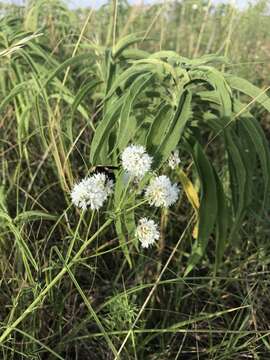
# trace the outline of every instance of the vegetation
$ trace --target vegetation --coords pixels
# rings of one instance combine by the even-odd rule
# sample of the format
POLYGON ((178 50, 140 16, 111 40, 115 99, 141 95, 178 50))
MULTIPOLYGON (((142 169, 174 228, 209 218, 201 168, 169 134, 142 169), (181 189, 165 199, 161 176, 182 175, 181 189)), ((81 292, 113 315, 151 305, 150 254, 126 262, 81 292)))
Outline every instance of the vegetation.
POLYGON ((1 100, 0 145, 1 163, 0 212, 0 264, 1 274, 0 349, 2 359, 233 359, 267 359, 270 353, 269 308, 269 191, 270 183, 269 122, 270 105, 269 92, 269 15, 267 0, 243 10, 227 5, 212 5, 210 1, 175 1, 149 6, 129 6, 125 0, 112 1, 99 9, 70 9, 60 0, 27 1, 24 7, 1 4, 0 37, 1 100), (82 179, 102 171, 108 172, 107 167, 114 179, 114 191, 105 189, 102 207, 87 203, 87 209, 82 209, 74 186, 82 179), (166 176, 180 188, 180 197, 175 184, 173 201, 166 208, 145 196, 145 189, 158 176, 166 176), (144 176, 125 179, 127 165, 122 154, 131 144, 144 146, 146 159, 144 176), (142 218, 152 219, 158 225, 159 239, 149 248, 144 248, 137 230, 142 218), (173 169, 167 162, 175 150, 179 151, 181 162, 173 169))

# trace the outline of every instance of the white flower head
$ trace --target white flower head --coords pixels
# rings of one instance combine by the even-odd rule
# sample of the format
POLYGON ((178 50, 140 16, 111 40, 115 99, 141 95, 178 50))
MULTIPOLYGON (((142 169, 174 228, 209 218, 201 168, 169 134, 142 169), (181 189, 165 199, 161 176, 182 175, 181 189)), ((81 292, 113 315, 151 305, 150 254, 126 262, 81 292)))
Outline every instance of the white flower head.
POLYGON ((152 157, 148 155, 146 151, 144 146, 138 145, 129 145, 131 146, 126 147, 123 152, 121 157, 122 159, 122 164, 123 168, 130 177, 131 178, 133 178, 142 179, 145 174, 151 169, 152 161, 152 157))
POLYGON ((152 220, 150 219, 145 218, 141 218, 136 229, 135 235, 139 240, 140 241, 143 248, 147 248, 155 243, 155 241, 159 239, 160 235, 157 224, 152 220))
POLYGON ((105 173, 95 173, 90 177, 97 187, 101 187, 99 188, 102 189, 109 195, 112 193, 114 184, 112 180, 109 179, 105 173))
POLYGON ((198 5, 197 4, 193 4, 192 6, 192 10, 196 11, 198 9, 198 5))
POLYGON ((179 189, 177 184, 172 184, 170 180, 167 176, 163 175, 151 179, 149 184, 145 191, 145 195, 148 200, 149 204, 158 207, 168 207, 172 205, 177 201, 179 193, 179 189))
POLYGON ((171 169, 174 169, 179 165, 181 161, 179 156, 179 152, 180 151, 176 150, 172 152, 168 160, 168 164, 171 169))
POLYGON ((97 210, 102 207, 104 203, 112 192, 113 188, 113 181, 108 179, 105 173, 96 173, 89 177, 84 179, 73 187, 71 194, 71 198, 74 205, 84 210, 86 210, 88 206, 93 210, 97 210))
POLYGON ((87 179, 83 179, 82 181, 74 185, 71 194, 72 203, 76 206, 84 210, 86 210, 88 203, 89 196, 88 195, 89 191, 88 190, 87 183, 88 183, 87 179))

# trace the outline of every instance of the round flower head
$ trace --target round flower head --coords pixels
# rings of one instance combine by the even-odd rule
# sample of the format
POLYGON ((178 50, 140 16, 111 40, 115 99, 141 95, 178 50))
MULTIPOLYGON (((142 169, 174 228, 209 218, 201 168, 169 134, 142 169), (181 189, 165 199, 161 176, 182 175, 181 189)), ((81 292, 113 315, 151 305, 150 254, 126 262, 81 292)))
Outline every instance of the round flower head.
POLYGON ((145 174, 151 169, 152 159, 152 157, 147 154, 145 149, 143 146, 139 145, 131 145, 124 149, 124 150, 121 157, 122 157, 122 163, 123 169, 127 172, 130 177, 134 177, 140 179, 142 179, 145 174))
POLYGON ((109 195, 112 193, 114 184, 112 180, 109 179, 105 173, 94 173, 90 178, 94 183, 95 181, 95 186, 100 187, 100 189, 102 189, 109 195))
POLYGON ((155 243, 155 240, 159 240, 160 234, 158 230, 157 225, 153 220, 150 220, 146 218, 141 218, 136 229, 135 235, 139 240, 140 241, 143 248, 147 248, 151 245, 155 243))
POLYGON ((172 152, 168 160, 168 164, 171 169, 175 169, 179 164, 181 161, 179 156, 179 152, 178 150, 174 150, 176 151, 172 152))
POLYGON ((97 173, 84 179, 79 183, 74 186, 71 195, 72 200, 73 204, 80 208, 84 210, 89 206, 93 210, 97 210, 102 207, 107 198, 112 192, 113 186, 113 182, 107 178, 107 176, 103 173, 97 173))
POLYGON ((76 206, 84 210, 86 210, 88 203, 89 197, 89 193, 87 183, 88 185, 88 179, 83 179, 82 181, 77 184, 75 184, 72 190, 71 195, 72 203, 76 206))
POLYGON ((170 180, 167 176, 163 175, 151 179, 149 184, 145 191, 145 195, 148 200, 149 204, 158 207, 168 207, 172 205, 177 201, 179 193, 179 189, 177 184, 172 184, 170 180))

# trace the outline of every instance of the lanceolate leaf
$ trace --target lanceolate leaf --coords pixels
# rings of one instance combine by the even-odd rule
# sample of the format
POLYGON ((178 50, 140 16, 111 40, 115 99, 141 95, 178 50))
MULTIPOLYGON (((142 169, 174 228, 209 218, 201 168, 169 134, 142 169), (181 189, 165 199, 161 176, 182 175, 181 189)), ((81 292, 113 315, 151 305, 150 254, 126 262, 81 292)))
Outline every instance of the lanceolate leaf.
POLYGON ((153 67, 153 66, 147 64, 147 65, 140 66, 136 66, 134 65, 129 68, 120 74, 115 80, 106 97, 106 99, 110 98, 115 92, 118 87, 124 87, 128 80, 132 78, 136 79, 135 78, 141 74, 150 72, 150 74, 153 67))
POLYGON ((267 200, 269 196, 270 184, 270 157, 269 146, 265 144, 264 139, 264 134, 258 124, 256 120, 251 118, 244 118, 241 122, 241 124, 247 133, 254 147, 249 149, 250 152, 255 150, 261 165, 264 182, 264 193, 262 207, 263 207, 267 204, 267 200))
POLYGON ((192 251, 185 274, 186 275, 191 271, 198 262, 203 255, 206 249, 211 233, 213 232, 217 216, 218 209, 217 192, 217 188, 215 174, 211 164, 205 155, 203 150, 200 144, 196 143, 194 147, 193 153, 193 157, 200 181, 201 191, 200 206, 198 216, 199 220, 198 237, 193 247, 192 251))
POLYGON ((164 139, 168 128, 169 127, 170 119, 172 115, 172 110, 170 105, 168 104, 162 104, 156 116, 153 120, 150 127, 149 132, 147 136, 147 148, 150 153, 153 154, 157 152, 157 150, 164 139))
POLYGON ((186 173, 181 169, 178 172, 181 183, 182 186, 188 199, 196 213, 198 212, 200 204, 197 192, 193 184, 192 183, 189 179, 186 173))
POLYGON ((217 270, 222 260, 224 254, 225 248, 228 243, 228 228, 230 224, 230 217, 229 210, 227 204, 227 200, 224 192, 222 183, 217 174, 215 170, 214 173, 216 182, 217 196, 217 211, 216 234, 216 249, 215 260, 216 270, 217 270))
POLYGON ((256 98, 256 102, 257 102, 261 105, 269 112, 270 112, 270 100, 269 96, 266 95, 264 91, 255 86, 246 80, 235 76, 229 75, 227 75, 226 78, 229 84, 232 88, 241 92, 249 96, 254 99, 256 98))
POLYGON ((54 221, 58 219, 58 216, 40 211, 34 210, 30 210, 32 211, 26 211, 19 214, 14 220, 15 223, 22 221, 24 222, 26 221, 43 220, 54 221))
POLYGON ((112 57, 115 58, 119 56, 127 47, 131 45, 141 41, 145 39, 143 38, 145 37, 139 36, 136 34, 132 34, 128 35, 119 40, 119 41, 116 45, 113 52, 112 53, 112 57))
POLYGON ((68 59, 58 66, 50 75, 45 82, 43 86, 45 87, 56 77, 65 69, 70 66, 72 66, 86 60, 88 60, 91 58, 91 54, 87 53, 83 54, 77 55, 68 59))
POLYGON ((151 74, 143 74, 138 77, 131 85, 127 94, 121 111, 120 118, 120 123, 118 132, 117 147, 120 151, 127 145, 132 135, 129 130, 129 124, 131 120, 130 115, 131 109, 136 98, 139 95, 144 91, 148 84, 151 80, 152 76, 151 74))
POLYGON ((175 149, 179 142, 188 120, 191 114, 191 102, 192 96, 189 91, 185 90, 181 96, 179 102, 178 107, 173 116, 173 118, 170 122, 168 127, 167 127, 165 135, 161 141, 160 145, 157 149, 157 153, 155 161, 156 161, 156 166, 159 167, 166 161, 173 150, 175 149))
MULTIPOLYGON (((103 152, 103 158, 100 158, 101 150, 104 146, 108 146, 108 142, 109 136, 112 130, 112 128, 117 120, 120 113, 124 98, 123 97, 114 102, 110 104, 110 105, 107 109, 107 111, 104 116, 96 130, 95 134, 93 138, 91 146, 90 161, 92 164, 96 164, 98 159, 103 163, 106 163, 107 158, 106 160, 105 156, 106 152, 103 152)), ((110 152, 108 150, 107 154, 110 152)))
MULTIPOLYGON (((131 257, 130 257, 128 244, 127 246, 126 241, 125 221, 127 221, 127 214, 122 214, 124 215, 118 216, 115 220, 115 226, 120 245, 124 254, 126 259, 131 267, 132 267, 131 257)), ((122 172, 118 172, 118 174, 115 186, 114 199, 114 207, 116 212, 120 211, 120 210, 125 204, 126 200, 126 196, 125 192, 127 189, 127 185, 124 181, 123 173, 122 172)), ((131 213, 131 217, 129 220, 133 219, 132 218, 132 214, 131 213)))
POLYGON ((229 157, 229 166, 231 186, 232 195, 233 201, 233 205, 235 212, 234 224, 231 229, 230 238, 234 236, 240 225, 243 218, 244 212, 246 206, 247 194, 247 173, 243 159, 241 153, 241 145, 237 143, 237 139, 232 130, 226 129, 226 137, 227 149, 229 157))
POLYGON ((192 80, 199 80, 204 81, 210 84, 216 92, 216 96, 218 94, 221 105, 219 109, 221 116, 228 122, 232 115, 232 94, 231 90, 221 73, 217 70, 211 67, 206 66, 202 66, 193 70, 189 73, 192 80))
POLYGON ((85 96, 92 92, 92 90, 96 88, 96 86, 97 86, 103 82, 97 80, 93 80, 83 86, 78 92, 73 100, 72 109, 73 114, 75 111, 81 103, 85 96))
MULTIPOLYGON (((269 196, 270 184, 270 151, 269 146, 261 127, 256 119, 255 120, 251 114, 247 110, 238 121, 245 130, 250 140, 254 146, 247 150, 250 152, 256 152, 261 165, 264 181, 264 193, 263 208, 267 204, 267 200, 269 196)), ((245 106, 237 100, 235 100, 235 112, 238 113, 245 106)))
POLYGON ((115 222, 115 226, 117 234, 121 248, 130 267, 131 268, 132 268, 132 264, 128 246, 126 243, 126 238, 123 223, 124 225, 124 220, 122 217, 118 217, 115 222))
MULTIPOLYGON (((129 240, 133 240, 135 245, 137 248, 138 250, 138 240, 135 239, 135 230, 136 226, 135 219, 135 212, 134 210, 130 210, 130 211, 125 212, 124 217, 124 224, 127 231, 128 237, 129 240)), ((134 192, 133 194, 129 194, 129 199, 126 204, 126 207, 129 209, 135 206, 136 202, 136 198, 134 192)))

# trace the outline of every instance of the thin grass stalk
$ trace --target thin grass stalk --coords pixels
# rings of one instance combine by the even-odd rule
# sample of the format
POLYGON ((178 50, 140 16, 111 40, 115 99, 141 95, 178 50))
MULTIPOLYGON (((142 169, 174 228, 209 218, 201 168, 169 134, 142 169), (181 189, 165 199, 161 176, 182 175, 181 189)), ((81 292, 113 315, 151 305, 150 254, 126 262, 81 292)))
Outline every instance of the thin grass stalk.
MULTIPOLYGON (((64 190, 67 191, 73 183, 73 177, 71 169, 69 162, 66 157, 65 151, 61 135, 61 115, 59 112, 59 105, 61 100, 60 96, 57 100, 52 119, 51 126, 56 131, 51 130, 50 132, 53 144, 54 144, 55 156, 55 161, 56 159, 58 169, 59 169, 64 181, 64 190), (55 143, 54 137, 58 138, 58 144, 55 143), (67 176, 68 183, 67 184, 65 177, 67 176)), ((89 12, 87 17, 84 23, 78 39, 73 51, 71 58, 75 56, 77 52, 82 39, 93 12, 93 8, 89 12)), ((70 66, 68 66, 65 73, 62 83, 62 87, 64 87, 68 77, 70 70, 70 66)))
POLYGON ((140 2, 137 6, 133 6, 130 12, 129 16, 122 32, 120 33, 119 38, 125 37, 124 36, 128 34, 129 28, 133 23, 136 18, 137 18, 140 11, 143 11, 142 7, 143 3, 143 0, 140 0, 140 2))
POLYGON ((212 3, 212 0, 209 0, 208 3, 205 14, 200 30, 196 46, 194 52, 193 57, 197 57, 198 55, 199 50, 201 42, 204 32, 207 22, 210 8, 212 3))
MULTIPOLYGON (((231 41, 232 34, 233 30, 233 24, 235 16, 236 10, 235 4, 235 0, 231 0, 232 11, 231 12, 230 21, 229 25, 228 34, 225 41, 225 47, 224 56, 226 57, 228 56, 229 48, 231 41)), ((222 70, 224 73, 225 69, 225 64, 223 64, 222 66, 222 70)))
POLYGON ((113 0, 113 36, 112 43, 113 49, 115 48, 116 40, 117 21, 118 5, 118 0, 113 0))
POLYGON ((65 262, 59 251, 57 251, 58 255, 64 263, 63 265, 66 269, 71 279, 79 293, 83 300, 87 308, 94 319, 101 332, 102 332, 108 344, 114 355, 116 355, 117 351, 111 340, 107 334, 107 333, 100 320, 90 303, 87 297, 81 288, 70 268, 70 267, 66 265, 66 260, 65 262))
POLYGON ((141 42, 145 41, 145 40, 149 35, 153 27, 162 13, 164 9, 164 3, 160 8, 156 15, 153 19, 146 31, 143 38, 141 42))
POLYGON ((111 224, 113 220, 109 218, 97 231, 94 235, 83 244, 82 245, 76 254, 68 264, 64 267, 62 269, 41 292, 36 298, 18 318, 8 327, 4 331, 0 337, 0 343, 2 344, 5 340, 12 332, 28 315, 34 311, 36 307, 40 304, 49 291, 61 280, 66 273, 68 268, 72 267, 80 258, 85 249, 89 246, 91 242, 111 224))

